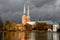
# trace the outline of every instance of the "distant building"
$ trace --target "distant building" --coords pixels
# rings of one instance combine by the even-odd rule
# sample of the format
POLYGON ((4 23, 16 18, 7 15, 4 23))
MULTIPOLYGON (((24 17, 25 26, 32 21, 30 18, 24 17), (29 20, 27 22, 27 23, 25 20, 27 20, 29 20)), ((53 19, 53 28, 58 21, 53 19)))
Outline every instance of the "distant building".
POLYGON ((31 18, 29 14, 29 6, 28 4, 27 16, 27 22, 30 22, 31 20, 31 18))
POLYGON ((31 19, 29 15, 29 5, 28 5, 27 16, 26 13, 26 9, 24 4, 24 13, 22 17, 22 24, 25 25, 26 23, 31 21, 31 19))
MULTIPOLYGON (((36 21, 39 23, 45 23, 49 25, 53 25, 53 22, 51 21, 36 21)), ((37 22, 35 21, 31 21, 26 23, 29 23, 27 24, 33 25, 37 22)))
POLYGON ((56 32, 59 27, 59 23, 54 23, 53 26, 53 31, 56 32))
POLYGON ((31 19, 29 13, 29 6, 28 4, 28 8, 26 13, 26 8, 24 3, 24 9, 22 17, 22 23, 20 24, 16 24, 16 28, 14 29, 21 30, 25 30, 24 27, 24 26, 26 23, 31 21, 31 19), (27 16, 26 14, 27 12, 27 16))
MULTIPOLYGON (((56 23, 52 21, 37 21, 39 23, 46 23, 48 26, 48 31, 52 31, 56 32, 59 27, 59 23, 56 23)), ((36 21, 30 21, 32 22, 26 22, 29 24, 33 26, 36 24, 36 21)))
POLYGON ((59 27, 59 23, 50 21, 38 21, 38 22, 42 23, 46 23, 50 26, 48 26, 49 28, 47 29, 52 29, 52 31, 56 32, 59 27))
POLYGON ((37 22, 35 21, 30 21, 32 22, 27 22, 28 24, 33 25, 37 22))
POLYGON ((27 20, 26 12, 25 5, 24 6, 24 13, 23 11, 24 14, 22 16, 22 24, 26 24, 27 20))

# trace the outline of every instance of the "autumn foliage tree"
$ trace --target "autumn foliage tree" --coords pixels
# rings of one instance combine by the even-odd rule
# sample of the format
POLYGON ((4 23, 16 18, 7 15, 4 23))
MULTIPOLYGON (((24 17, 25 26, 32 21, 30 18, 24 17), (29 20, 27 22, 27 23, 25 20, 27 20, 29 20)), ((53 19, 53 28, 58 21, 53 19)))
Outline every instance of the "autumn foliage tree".
POLYGON ((17 25, 12 22, 8 20, 6 21, 5 22, 5 29, 8 30, 15 30, 15 26, 17 25))
POLYGON ((32 31, 32 25, 26 24, 24 26, 26 31, 32 31))
POLYGON ((40 23, 36 22, 36 24, 34 26, 35 30, 47 30, 47 24, 45 23, 40 23))
POLYGON ((2 32, 4 25, 4 24, 0 16, 0 29, 2 32))

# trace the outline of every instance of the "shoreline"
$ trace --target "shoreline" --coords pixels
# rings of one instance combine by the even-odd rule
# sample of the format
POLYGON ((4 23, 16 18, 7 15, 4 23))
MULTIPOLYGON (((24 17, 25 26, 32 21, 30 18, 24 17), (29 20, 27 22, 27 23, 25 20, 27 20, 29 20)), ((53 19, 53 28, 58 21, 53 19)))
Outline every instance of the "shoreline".
MULTIPOLYGON (((0 31, 1 32, 41 32, 44 33, 49 31, 0 31)), ((60 33, 60 32, 49 32, 52 33, 60 33)))

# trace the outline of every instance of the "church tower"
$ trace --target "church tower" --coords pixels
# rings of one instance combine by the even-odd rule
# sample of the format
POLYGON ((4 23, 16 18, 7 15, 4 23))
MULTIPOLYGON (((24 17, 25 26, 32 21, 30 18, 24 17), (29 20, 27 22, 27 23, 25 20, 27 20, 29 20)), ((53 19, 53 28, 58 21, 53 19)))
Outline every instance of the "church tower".
MULTIPOLYGON (((25 25, 26 23, 31 21, 31 19, 29 13, 29 5, 28 3, 27 9, 26 11, 26 7, 24 3, 24 9, 22 17, 22 24, 25 25)), ((29 2, 30 4, 30 1, 29 2)))
POLYGON ((29 6, 28 4, 27 15, 27 22, 30 22, 31 20, 29 13, 29 6))
POLYGON ((24 5, 24 9, 23 13, 24 13, 22 17, 22 23, 24 26, 27 22, 27 18, 26 13, 25 3, 24 5))

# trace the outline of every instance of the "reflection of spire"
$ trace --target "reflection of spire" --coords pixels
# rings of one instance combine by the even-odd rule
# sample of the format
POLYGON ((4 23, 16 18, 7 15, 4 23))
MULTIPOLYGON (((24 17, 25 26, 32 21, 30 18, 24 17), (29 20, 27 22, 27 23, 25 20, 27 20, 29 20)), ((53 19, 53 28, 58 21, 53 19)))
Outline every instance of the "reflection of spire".
POLYGON ((29 16, 29 5, 28 5, 27 16, 29 16))
POLYGON ((25 16, 26 11, 25 4, 24 5, 24 11, 23 12, 25 16))

